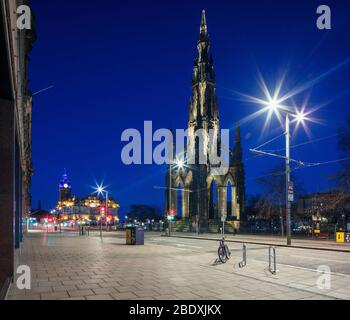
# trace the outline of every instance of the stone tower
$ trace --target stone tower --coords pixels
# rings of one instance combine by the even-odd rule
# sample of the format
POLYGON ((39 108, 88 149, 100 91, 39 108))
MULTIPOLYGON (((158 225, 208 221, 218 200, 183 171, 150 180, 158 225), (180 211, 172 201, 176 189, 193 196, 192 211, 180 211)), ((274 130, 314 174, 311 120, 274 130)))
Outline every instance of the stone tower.
POLYGON ((194 215, 198 217, 200 222, 206 222, 208 214, 208 196, 205 189, 208 172, 208 165, 203 164, 202 160, 199 165, 199 159, 202 155, 204 159, 208 159, 209 147, 209 130, 214 129, 217 137, 219 126, 218 101, 216 94, 216 82, 212 56, 210 53, 210 42, 207 25, 205 12, 203 9, 201 22, 199 39, 197 45, 198 54, 194 61, 193 75, 192 80, 192 95, 190 99, 188 130, 188 150, 194 150, 196 171, 192 176, 192 182, 190 195, 190 212, 194 215), (199 130, 203 130, 203 144, 199 146, 199 138, 195 134, 199 130))
MULTIPOLYGON (((216 141, 219 151, 221 146, 220 135, 220 128, 218 104, 218 99, 216 93, 216 81, 213 58, 210 52, 210 42, 205 11, 203 10, 201 19, 199 39, 197 43, 198 53, 194 61, 192 81, 192 94, 189 105, 188 136, 185 157, 188 164, 183 168, 171 171, 171 187, 169 191, 170 179, 167 178, 166 207, 166 211, 173 208, 178 216, 193 222, 199 222, 202 231, 221 220, 221 215, 227 215, 228 219, 239 222, 244 208, 245 195, 244 178, 244 168, 242 160, 242 148, 239 126, 235 132, 235 145, 233 150, 229 150, 230 154, 229 170, 226 174, 218 176, 212 175, 211 166, 208 155, 213 149, 213 141, 216 141), (198 131, 201 132, 202 143, 199 143, 198 131), (213 133, 213 140, 209 139, 209 130, 213 133), (169 192, 171 192, 171 204, 169 207, 169 192)), ((170 172, 168 167, 167 177, 169 177, 170 172)))

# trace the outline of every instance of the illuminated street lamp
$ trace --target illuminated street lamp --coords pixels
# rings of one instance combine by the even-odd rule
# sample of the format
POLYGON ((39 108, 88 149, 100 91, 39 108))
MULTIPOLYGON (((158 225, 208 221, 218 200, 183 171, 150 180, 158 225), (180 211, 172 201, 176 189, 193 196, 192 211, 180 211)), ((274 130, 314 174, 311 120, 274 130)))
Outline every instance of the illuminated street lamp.
POLYGON ((297 111, 296 115, 295 116, 296 121, 299 123, 304 123, 305 120, 307 120, 305 113, 302 111, 297 111))
POLYGON ((168 213, 169 229, 169 236, 171 236, 171 233, 172 219, 169 218, 173 215, 170 213, 175 212, 172 208, 172 194, 171 196, 172 190, 172 167, 176 168, 179 170, 183 169, 185 165, 185 163, 184 159, 180 159, 176 157, 176 160, 171 162, 169 165, 169 209, 168 213))
POLYGON ((306 116, 303 111, 297 111, 294 113, 290 111, 287 107, 281 104, 282 101, 275 98, 270 99, 267 107, 270 113, 275 113, 279 118, 280 112, 284 112, 286 116, 285 121, 285 135, 286 153, 285 157, 286 163, 286 219, 287 245, 290 246, 291 244, 291 202, 294 200, 289 196, 293 191, 293 186, 291 182, 290 155, 290 117, 294 117, 298 124, 302 123, 306 120, 306 116))
MULTIPOLYGON (((95 189, 95 193, 99 194, 97 195, 101 195, 105 194, 105 198, 106 202, 105 201, 106 211, 106 215, 108 215, 108 192, 103 185, 102 183, 101 185, 97 185, 95 189)), ((102 215, 100 211, 100 237, 102 240, 102 215)))
MULTIPOLYGON (((293 113, 290 107, 284 104, 285 101, 291 98, 291 95, 286 95, 279 99, 279 95, 282 84, 282 80, 279 83, 273 96, 271 95, 263 81, 260 81, 266 98, 265 100, 248 96, 250 101, 264 106, 261 112, 268 112, 266 124, 271 119, 272 115, 276 115, 279 121, 282 123, 281 117, 281 113, 285 113, 285 135, 286 153, 285 157, 286 165, 286 217, 287 239, 287 245, 291 246, 291 203, 294 199, 290 195, 293 191, 293 186, 291 182, 291 174, 290 163, 291 159, 290 154, 290 125, 291 121, 289 117, 293 117, 298 126, 300 124, 304 125, 305 120, 309 120, 304 111, 305 105, 301 111, 296 109, 293 113)), ((264 152, 253 149, 252 151, 257 153, 264 154, 264 152)), ((280 156, 269 153, 269 155, 281 157, 280 156)))

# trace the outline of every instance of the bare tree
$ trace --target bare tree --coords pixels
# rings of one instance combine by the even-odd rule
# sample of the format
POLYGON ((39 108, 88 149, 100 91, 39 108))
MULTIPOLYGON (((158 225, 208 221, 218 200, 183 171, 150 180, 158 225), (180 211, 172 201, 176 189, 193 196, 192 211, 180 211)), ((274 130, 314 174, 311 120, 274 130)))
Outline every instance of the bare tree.
MULTIPOLYGON (((343 157, 347 157, 345 156, 350 156, 350 118, 348 119, 347 119, 346 123, 338 132, 339 137, 338 142, 338 148, 343 157)), ((333 178, 337 181, 337 184, 342 190, 350 192, 350 161, 340 163, 342 167, 340 171, 335 174, 333 178)))
POLYGON ((270 171, 265 175, 257 179, 257 181, 263 191, 263 195, 257 204, 258 208, 258 213, 260 217, 269 218, 271 219, 276 218, 280 218, 281 230, 281 235, 284 236, 284 220, 283 216, 285 211, 283 206, 285 197, 285 170, 282 165, 278 165, 270 171))
MULTIPOLYGON (((280 221, 281 235, 284 236, 284 219, 286 210, 285 206, 286 200, 286 180, 285 169, 284 164, 281 163, 268 172, 263 176, 258 178, 257 181, 263 191, 262 196, 257 204, 259 216, 265 218, 274 219, 278 218, 280 221)), ((296 196, 302 192, 302 188, 299 182, 292 176, 292 181, 294 181, 295 189, 296 190, 295 195, 296 196)))

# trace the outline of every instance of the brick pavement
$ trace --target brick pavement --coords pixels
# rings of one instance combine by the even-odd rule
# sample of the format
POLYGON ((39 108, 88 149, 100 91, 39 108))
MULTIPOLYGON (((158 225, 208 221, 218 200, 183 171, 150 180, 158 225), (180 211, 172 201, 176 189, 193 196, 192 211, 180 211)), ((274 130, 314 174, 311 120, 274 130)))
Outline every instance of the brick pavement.
POLYGON ((315 284, 320 274, 311 270, 280 265, 277 275, 270 274, 267 270, 267 265, 259 261, 250 261, 247 267, 242 269, 230 262, 224 265, 213 265, 216 253, 197 252, 188 248, 171 247, 160 243, 146 241, 146 246, 126 246, 123 239, 112 237, 101 240, 95 236, 81 237, 71 233, 55 234, 31 233, 26 236, 18 263, 30 265, 32 273, 32 290, 21 291, 13 284, 8 293, 7 300, 105 300, 109 299, 120 300, 167 300, 208 299, 213 300, 270 299, 350 299, 350 275, 332 275, 332 288, 328 290, 319 290, 315 284))

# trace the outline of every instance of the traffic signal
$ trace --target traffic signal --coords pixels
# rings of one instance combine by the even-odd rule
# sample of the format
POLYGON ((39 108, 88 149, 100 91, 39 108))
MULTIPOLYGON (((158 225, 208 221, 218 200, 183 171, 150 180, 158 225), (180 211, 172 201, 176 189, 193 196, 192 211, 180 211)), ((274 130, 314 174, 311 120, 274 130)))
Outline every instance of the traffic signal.
POLYGON ((175 215, 175 210, 171 209, 173 210, 169 210, 168 220, 170 221, 174 221, 175 215))
POLYGON ((103 219, 106 213, 106 209, 105 206, 101 206, 100 209, 100 214, 103 219))

